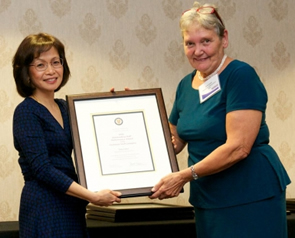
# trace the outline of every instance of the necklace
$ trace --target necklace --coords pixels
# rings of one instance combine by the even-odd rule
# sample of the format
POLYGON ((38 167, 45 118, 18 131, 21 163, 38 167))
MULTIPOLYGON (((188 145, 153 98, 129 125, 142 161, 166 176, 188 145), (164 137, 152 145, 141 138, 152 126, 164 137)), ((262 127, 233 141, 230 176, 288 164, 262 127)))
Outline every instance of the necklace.
POLYGON ((201 81, 205 81, 210 78, 216 74, 217 74, 217 73, 223 65, 227 57, 226 53, 223 57, 221 62, 217 69, 211 74, 208 76, 204 78, 201 76, 200 71, 197 71, 197 75, 198 77, 201 81))

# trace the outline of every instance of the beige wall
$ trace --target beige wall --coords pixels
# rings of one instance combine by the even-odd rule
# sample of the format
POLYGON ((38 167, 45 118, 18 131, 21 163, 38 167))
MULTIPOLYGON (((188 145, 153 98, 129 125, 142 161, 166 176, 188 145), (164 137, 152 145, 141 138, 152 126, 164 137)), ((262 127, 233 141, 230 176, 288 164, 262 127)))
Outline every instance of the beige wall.
MULTIPOLYGON (((191 70, 183 54, 178 26, 178 21, 182 12, 191 7, 193 1, 189 0, 36 0, 25 1, 19 0, 1 0, 0 5, 0 68, 1 72, 0 101, 0 221, 17 220, 20 195, 23 181, 17 161, 18 156, 13 146, 12 133, 12 119, 14 108, 22 99, 17 95, 12 74, 11 60, 16 49, 22 39, 28 34, 43 31, 53 34, 65 43, 68 58, 72 73, 69 83, 56 96, 64 98, 66 94, 107 91, 113 86, 118 90, 122 90, 126 85, 132 89, 162 87, 168 114, 171 109, 176 87, 180 79, 191 70)), ((269 97, 267 119, 271 134, 271 143, 278 153, 293 181, 295 177, 295 120, 294 109, 295 49, 294 45, 295 33, 294 0, 211 0, 217 5, 229 32, 230 45, 227 51, 228 55, 248 62, 256 68, 268 91, 269 97)), ((174 199, 163 201, 168 203, 187 204, 188 188, 186 186, 184 194, 174 199)), ((186 166, 186 150, 178 156, 181 169, 186 166)), ((295 183, 288 186, 287 197, 295 197, 295 183)), ((147 198, 126 199, 124 202, 148 200, 147 198)))

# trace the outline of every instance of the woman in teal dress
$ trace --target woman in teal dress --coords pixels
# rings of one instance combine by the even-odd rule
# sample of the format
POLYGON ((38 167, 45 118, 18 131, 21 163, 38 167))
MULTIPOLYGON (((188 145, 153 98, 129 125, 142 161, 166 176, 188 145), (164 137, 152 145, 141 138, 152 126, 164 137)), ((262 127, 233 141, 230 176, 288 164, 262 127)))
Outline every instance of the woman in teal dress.
POLYGON ((215 6, 209 4, 201 5, 195 1, 193 8, 183 13, 180 22, 185 54, 195 70, 182 79, 177 88, 175 102, 169 120, 175 152, 179 153, 187 145, 188 153, 188 168, 166 176, 154 186, 152 199, 156 198, 163 199, 178 196, 181 189, 186 183, 190 181, 190 203, 195 207, 196 230, 198 238, 259 238, 263 237, 272 238, 287 238, 287 230, 285 192, 290 180, 277 154, 269 144, 269 131, 265 118, 265 113, 267 101, 267 93, 255 70, 249 64, 231 58, 224 54, 224 50, 228 45, 228 34, 215 6))
POLYGON ((53 94, 67 83, 70 73, 64 50, 64 46, 56 37, 44 33, 27 36, 21 43, 17 50, 13 60, 13 70, 17 91, 24 99, 15 109, 13 120, 13 129, 14 145, 19 154, 19 162, 25 182, 21 196, 19 215, 19 238, 81 238, 88 237, 85 218, 86 206, 89 202, 101 206, 108 206, 120 201, 120 193, 107 189, 95 192, 86 189, 79 184, 71 156, 73 147, 67 105, 65 99, 55 99, 53 94))

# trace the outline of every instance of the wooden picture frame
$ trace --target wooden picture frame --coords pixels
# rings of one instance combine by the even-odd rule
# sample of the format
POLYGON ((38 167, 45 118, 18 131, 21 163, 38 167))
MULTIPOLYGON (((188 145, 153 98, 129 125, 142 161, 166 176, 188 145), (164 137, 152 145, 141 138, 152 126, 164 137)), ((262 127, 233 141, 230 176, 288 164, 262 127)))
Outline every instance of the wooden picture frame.
POLYGON ((152 194, 151 189, 161 178, 168 174, 179 170, 178 165, 171 140, 171 136, 164 102, 161 89, 159 88, 148 89, 95 93, 89 93, 73 95, 67 95, 66 98, 68 105, 73 142, 75 159, 75 163, 80 184, 92 191, 97 191, 103 189, 110 189, 122 192, 122 198, 126 197, 147 196, 152 194))

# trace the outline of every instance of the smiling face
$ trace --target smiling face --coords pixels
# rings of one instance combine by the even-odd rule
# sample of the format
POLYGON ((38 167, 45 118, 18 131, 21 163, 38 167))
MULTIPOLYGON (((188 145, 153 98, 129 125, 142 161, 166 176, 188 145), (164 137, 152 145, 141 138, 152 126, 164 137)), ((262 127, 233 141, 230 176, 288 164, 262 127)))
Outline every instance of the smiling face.
POLYGON ((224 54, 224 50, 228 45, 228 34, 226 29, 222 38, 218 36, 214 29, 210 30, 203 27, 198 24, 192 24, 187 30, 183 32, 184 51, 192 67, 198 70, 205 77, 209 75, 217 69, 222 60, 224 54))
POLYGON ((35 93, 41 92, 44 93, 54 93, 55 90, 61 85, 63 78, 63 71, 64 71, 63 67, 56 68, 52 66, 52 62, 53 63, 55 59, 59 59, 59 55, 57 50, 53 47, 51 47, 48 51, 42 52, 38 57, 34 59, 29 68, 29 74, 31 82, 35 87, 35 93), (34 65, 37 65, 42 63, 43 64, 48 64, 48 68, 43 71, 38 71, 34 65))

